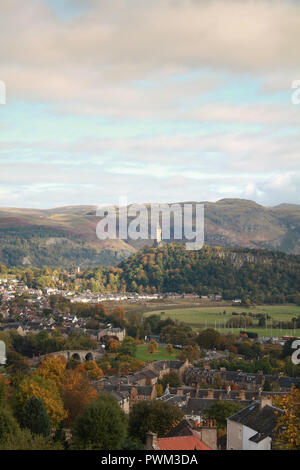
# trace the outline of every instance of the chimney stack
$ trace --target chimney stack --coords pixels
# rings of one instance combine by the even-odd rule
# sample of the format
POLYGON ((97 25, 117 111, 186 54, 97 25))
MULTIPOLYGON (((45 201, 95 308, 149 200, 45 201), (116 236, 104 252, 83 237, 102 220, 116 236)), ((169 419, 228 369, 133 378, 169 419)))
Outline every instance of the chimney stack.
POLYGON ((213 450, 217 450, 217 430, 216 421, 214 420, 205 420, 201 425, 200 429, 197 432, 203 442, 207 445, 213 450))
POLYGON ((260 398, 260 407, 261 409, 265 407, 267 405, 272 406, 272 397, 270 396, 263 396, 263 394, 260 398))
POLYGON ((146 450, 153 450, 157 449, 157 434, 154 433, 150 431, 148 431, 146 435, 146 450))

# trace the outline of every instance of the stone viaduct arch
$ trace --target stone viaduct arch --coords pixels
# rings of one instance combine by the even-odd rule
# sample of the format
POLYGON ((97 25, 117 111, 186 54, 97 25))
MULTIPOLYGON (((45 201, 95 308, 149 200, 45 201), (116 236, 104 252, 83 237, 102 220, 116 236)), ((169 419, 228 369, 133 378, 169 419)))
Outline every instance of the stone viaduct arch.
POLYGON ((104 352, 97 350, 67 350, 63 351, 60 351, 51 353, 40 357, 40 362, 48 356, 53 357, 64 357, 67 361, 71 359, 73 359, 77 360, 82 363, 85 362, 93 360, 97 360, 103 357, 104 356, 104 352))

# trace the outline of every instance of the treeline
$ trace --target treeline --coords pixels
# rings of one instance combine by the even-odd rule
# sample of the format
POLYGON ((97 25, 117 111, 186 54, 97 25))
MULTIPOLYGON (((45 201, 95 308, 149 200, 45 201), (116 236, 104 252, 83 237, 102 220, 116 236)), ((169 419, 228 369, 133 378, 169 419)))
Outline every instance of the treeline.
MULTIPOLYGON (((53 287, 76 290, 82 292, 88 289, 95 293, 125 292, 152 293, 162 292, 193 293, 203 296, 213 293, 221 294, 225 300, 239 298, 247 305, 250 301, 258 303, 275 303, 292 302, 300 304, 300 297, 298 288, 300 284, 300 256, 262 250, 225 248, 204 246, 200 251, 188 251, 181 244, 169 244, 158 248, 151 248, 147 247, 120 263, 118 267, 102 268, 98 267, 86 269, 80 273, 60 268, 13 268, 8 271, 14 273, 30 287, 38 288, 53 287)), ((5 272, 5 266, 0 267, 0 272, 5 272)))

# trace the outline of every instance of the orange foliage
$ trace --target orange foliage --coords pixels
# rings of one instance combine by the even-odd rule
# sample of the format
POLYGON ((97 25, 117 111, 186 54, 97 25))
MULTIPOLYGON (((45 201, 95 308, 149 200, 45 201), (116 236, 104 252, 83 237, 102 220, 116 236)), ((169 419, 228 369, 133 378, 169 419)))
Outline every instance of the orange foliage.
POLYGON ((120 342, 117 340, 113 338, 110 338, 108 341, 108 348, 110 352, 114 352, 118 351, 118 350, 120 347, 120 342))
POLYGON ((123 308, 117 307, 119 308, 115 308, 112 312, 112 315, 119 321, 124 321, 125 319, 125 310, 123 308))
POLYGON ((300 390, 293 386, 288 394, 279 397, 275 397, 274 402, 275 406, 283 410, 283 414, 278 413, 278 417, 276 429, 278 432, 278 438, 275 442, 275 447, 279 449, 296 450, 300 450, 300 390))
POLYGON ((62 390, 62 396, 65 408, 68 412, 68 417, 65 422, 65 425, 70 426, 72 425, 77 417, 83 410, 87 405, 96 399, 98 395, 95 388, 91 386, 87 377, 77 368, 74 370, 68 369, 65 374, 65 379, 63 383, 62 390))
POLYGON ((52 425, 56 426, 67 417, 67 413, 64 408, 62 400, 56 383, 53 380, 40 376, 37 372, 27 377, 20 383, 15 399, 17 410, 21 411, 22 408, 25 402, 29 397, 34 396, 42 400, 43 401, 48 415, 49 415, 52 425))
POLYGON ((102 369, 98 367, 97 363, 95 361, 91 360, 84 363, 79 364, 75 369, 81 373, 85 374, 92 380, 98 380, 102 378, 104 374, 103 373, 102 369))
POLYGON ((45 360, 40 364, 36 372, 41 376, 54 381, 57 386, 60 387, 64 378, 64 375, 66 367, 66 361, 64 357, 57 357, 47 356, 45 360))

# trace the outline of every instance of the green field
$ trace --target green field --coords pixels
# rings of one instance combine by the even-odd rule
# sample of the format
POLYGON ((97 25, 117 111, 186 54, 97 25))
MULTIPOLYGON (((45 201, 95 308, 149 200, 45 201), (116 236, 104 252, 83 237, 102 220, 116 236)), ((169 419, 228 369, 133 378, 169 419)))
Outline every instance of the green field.
POLYGON ((180 351, 176 350, 175 350, 174 354, 170 355, 167 353, 165 347, 159 347, 158 352, 151 354, 147 352, 148 346, 149 345, 139 345, 137 348, 136 358, 140 360, 145 362, 149 361, 162 360, 169 360, 176 359, 176 358, 180 351))
MULTIPOLYGON (((161 310, 146 312, 144 316, 156 314, 161 316, 161 319, 171 318, 171 319, 186 323, 196 329, 210 327, 216 328, 221 332, 229 332, 238 333, 242 328, 226 328, 227 321, 232 318, 232 311, 240 314, 244 312, 249 313, 258 313, 267 314, 271 317, 273 321, 287 321, 300 315, 300 306, 292 305, 265 305, 247 308, 239 306, 205 307, 177 309, 173 309, 165 311, 161 310)), ((276 329, 272 327, 272 321, 268 319, 266 328, 259 328, 255 326, 244 328, 248 331, 256 332, 260 336, 287 336, 291 335, 300 336, 300 329, 276 329)), ((257 323, 257 319, 253 319, 253 323, 257 323)))

